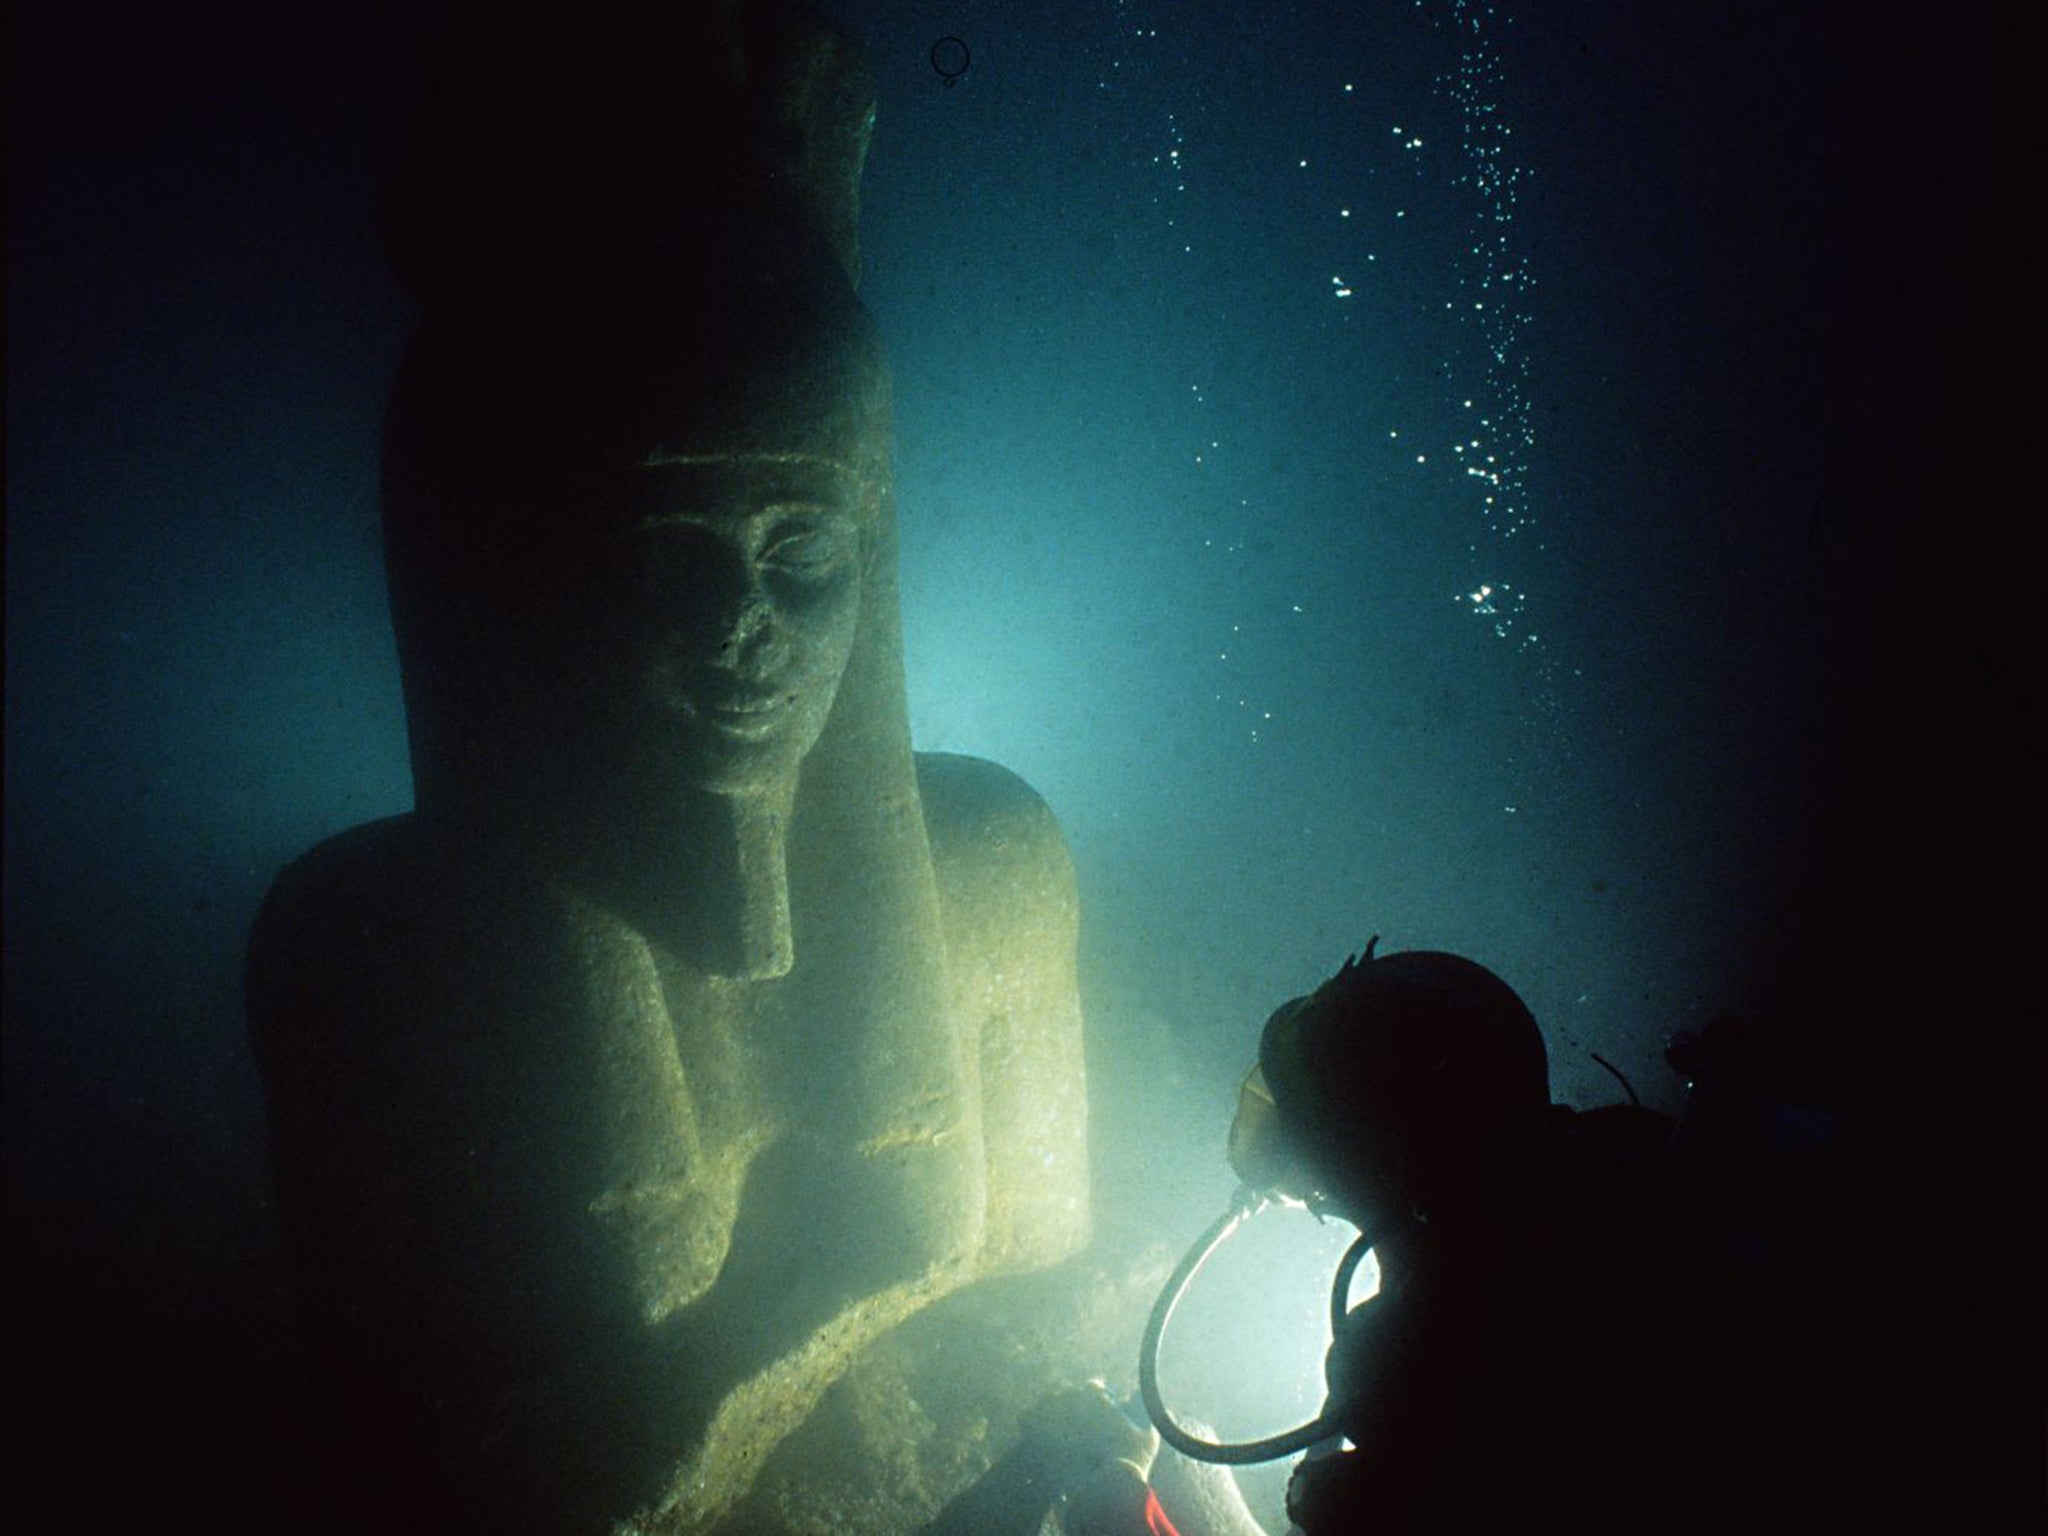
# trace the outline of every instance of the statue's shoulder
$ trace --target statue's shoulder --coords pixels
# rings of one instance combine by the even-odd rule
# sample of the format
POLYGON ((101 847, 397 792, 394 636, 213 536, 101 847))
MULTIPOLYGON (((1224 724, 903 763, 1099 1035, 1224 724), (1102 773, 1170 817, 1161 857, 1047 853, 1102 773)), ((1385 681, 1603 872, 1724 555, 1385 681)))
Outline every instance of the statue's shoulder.
POLYGON ((323 840, 286 866, 273 882, 262 905, 251 938, 252 953, 283 947, 297 948, 366 923, 377 925, 401 908, 417 903, 431 879, 435 861, 431 843, 417 817, 405 814, 354 827, 323 840))
POLYGON ((950 753, 922 752, 915 754, 917 782, 935 858, 945 860, 988 858, 1067 861, 1065 839, 1050 807, 1026 781, 1007 768, 982 758, 950 753))
POLYGON ((985 759, 948 753, 917 753, 917 779, 941 897, 948 909, 949 929, 975 914, 1004 908, 1019 918, 1028 913, 1039 920, 1071 921, 1076 898, 1073 866, 1060 825, 1045 801, 1017 774, 985 759))
POLYGON ((251 930, 245 980, 249 1019, 259 1055, 348 1018, 353 1029, 378 1010, 367 1007, 380 985, 413 968, 411 955, 462 901, 450 860, 417 817, 406 814, 355 827, 322 841, 288 865, 272 883, 251 930))
POLYGON ((980 1069, 982 1132, 988 1177, 982 1264, 989 1275, 1047 1266, 1066 1258, 1086 1241, 1088 1225, 1087 1112, 1082 1018, 1077 977, 1078 901, 1074 868, 1058 823, 1043 799, 1015 774, 983 759, 920 753, 917 768, 937 884, 954 1018, 980 1069))

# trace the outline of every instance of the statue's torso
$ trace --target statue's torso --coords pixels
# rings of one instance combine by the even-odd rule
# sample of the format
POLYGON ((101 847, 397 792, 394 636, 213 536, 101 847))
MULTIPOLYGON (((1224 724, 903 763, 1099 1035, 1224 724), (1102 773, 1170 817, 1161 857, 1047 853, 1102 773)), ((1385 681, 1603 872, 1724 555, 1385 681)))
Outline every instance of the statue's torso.
MULTIPOLYGON (((478 855, 404 816, 352 831, 316 849, 280 879, 252 944, 251 1012, 270 1099, 279 1196, 322 1351, 370 1395, 430 1388, 450 1405, 439 1421, 456 1465, 521 1469, 536 1445, 593 1437, 607 1445, 573 1496, 620 1512, 650 1503, 742 1382, 814 1399, 843 1361, 821 1357, 784 1384, 774 1374, 843 1309, 892 1279, 818 1233, 857 1230, 858 1155, 817 1105, 835 1070, 833 997, 798 965, 782 980, 739 982, 704 977, 567 884, 502 851, 478 855)), ((1053 1262, 1085 1235, 1086 1163, 1078 1010, 1072 998, 1072 878, 1049 815, 1018 781, 987 764, 929 762, 933 860, 948 913, 948 1028, 964 1033, 983 1070, 970 1133, 987 1139, 989 1225, 981 1272, 1053 1262)), ((916 1301, 908 1295, 875 1313, 875 1329, 916 1301)))

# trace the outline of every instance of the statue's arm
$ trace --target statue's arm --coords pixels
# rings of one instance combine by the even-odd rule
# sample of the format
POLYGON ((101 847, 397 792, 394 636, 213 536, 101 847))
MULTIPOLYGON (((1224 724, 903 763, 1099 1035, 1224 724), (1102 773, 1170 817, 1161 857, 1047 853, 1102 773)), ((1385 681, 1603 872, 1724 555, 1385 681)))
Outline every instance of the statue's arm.
MULTIPOLYGON (((402 1009, 394 1009, 394 936, 413 927, 403 899, 402 829, 395 821, 354 829, 309 851, 280 874, 267 895, 251 933, 244 979, 250 1039, 265 1091, 276 1205, 306 1320, 318 1334, 374 1332, 383 1317, 390 1274, 405 1267, 397 1253, 408 1194, 423 1170, 407 1167, 416 1147, 408 1133, 418 1117, 393 1049, 406 1032, 402 1009)), ((365 1337, 327 1337, 318 1340, 341 1356, 370 1344, 365 1337)))
POLYGON ((979 1070, 989 1190, 984 1269, 994 1272, 1053 1264, 1082 1246, 1088 1235, 1087 1119, 1082 1020, 1076 972, 1078 903, 1073 866, 1057 822, 1041 798, 1017 776, 986 760, 948 754, 918 754, 918 780, 938 883, 947 946, 951 1000, 979 1070))
POLYGON ((419 1261, 407 1249, 421 1226, 408 1126, 418 1119, 390 1068, 391 1019, 379 960, 400 905, 390 899, 388 828, 357 828, 306 853, 280 874, 267 895, 250 936, 244 979, 248 1028, 266 1099, 274 1207, 291 1273, 300 1329, 311 1371, 304 1388, 306 1412, 326 1452, 361 1470, 342 1490, 347 1497, 392 1498, 423 1509, 433 1503, 430 1436, 411 1406, 439 1385, 437 1322, 408 1289, 419 1261))
POLYGON ((398 1500, 410 1529, 459 1506, 447 1529, 573 1529, 563 1510, 588 1503, 621 1514, 650 1496, 675 1454, 656 1434, 671 1369, 634 1310, 635 1295, 586 1215, 589 1162, 574 1131, 584 1106, 556 974, 563 948, 500 871, 451 870, 416 826, 404 820, 355 829, 303 856, 275 882, 251 934, 247 971, 248 1021, 267 1100, 276 1209, 288 1252, 326 1453, 350 1468, 362 1498, 398 1500))

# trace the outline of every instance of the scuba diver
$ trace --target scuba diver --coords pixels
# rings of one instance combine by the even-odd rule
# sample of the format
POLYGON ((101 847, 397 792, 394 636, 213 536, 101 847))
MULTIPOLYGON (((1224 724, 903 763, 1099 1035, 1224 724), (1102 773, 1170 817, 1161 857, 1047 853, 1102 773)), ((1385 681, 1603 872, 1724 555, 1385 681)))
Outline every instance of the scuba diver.
POLYGON ((1229 1158, 1243 1185, 1237 1204, 1189 1252, 1154 1312, 1139 1369, 1147 1408, 1169 1445, 1199 1460, 1240 1464, 1308 1451, 1288 1484, 1287 1514, 1304 1536, 1516 1528, 1560 1518, 1579 1530, 1706 1529, 1749 1504, 1743 1424, 1750 1261, 1724 1203, 1730 1073, 1741 1039, 1729 1020, 1673 1050, 1698 1085, 1680 1121, 1632 1103, 1580 1112, 1550 1102, 1545 1044, 1529 1009, 1500 977, 1459 955, 1421 951, 1375 955, 1376 940, 1313 993, 1284 1004, 1269 1018, 1229 1136, 1229 1158), (1238 1446, 1211 1443, 1176 1423, 1157 1390, 1157 1343, 1181 1291, 1210 1251, 1267 1197, 1298 1202, 1361 1228, 1334 1285, 1324 1411, 1296 1432, 1238 1446), (1349 1308, 1350 1275, 1369 1248, 1381 1269, 1378 1294, 1349 1308))
POLYGON ((1788 1116, 1758 1093, 1739 1026, 1726 1018, 1673 1039, 1666 1058, 1693 1086, 1677 1119, 1632 1102, 1581 1111, 1551 1102, 1543 1037, 1523 1000, 1491 970, 1448 952, 1376 953, 1376 939, 1311 994, 1287 1001, 1269 1017, 1228 1134, 1228 1159, 1242 1184, 1230 1207, 1190 1248, 1158 1297, 1140 1347, 1139 1397, 1155 1435, 1100 1383, 1051 1397, 1028 1417, 1020 1445, 926 1531, 926 1536, 1251 1536, 1261 1530, 1224 1468, 1301 1454, 1285 1498, 1295 1536, 1406 1536, 1567 1523, 1577 1532, 1755 1529, 1784 1468, 1770 1442, 1800 1428, 1801 1401, 1759 1391, 1790 1318, 1770 1295, 1779 1220, 1759 1220, 1760 1190, 1793 1191, 1767 1123, 1788 1116), (1308 1424, 1258 1440, 1227 1444, 1169 1410, 1157 1379, 1160 1342, 1179 1299, 1210 1254, 1259 1208, 1279 1200, 1360 1228, 1333 1278, 1324 1408, 1308 1424), (1351 1279, 1369 1252, 1379 1265, 1377 1293, 1352 1307, 1351 1279))

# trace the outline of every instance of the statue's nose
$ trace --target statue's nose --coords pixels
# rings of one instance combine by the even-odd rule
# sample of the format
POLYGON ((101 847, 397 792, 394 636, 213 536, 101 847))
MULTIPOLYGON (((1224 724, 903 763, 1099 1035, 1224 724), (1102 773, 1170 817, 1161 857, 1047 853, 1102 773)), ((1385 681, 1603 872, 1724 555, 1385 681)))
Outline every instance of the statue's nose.
POLYGON ((758 570, 748 563, 737 576, 720 607, 717 628, 718 660, 723 667, 739 672, 759 672, 769 670, 778 629, 774 605, 758 570))

